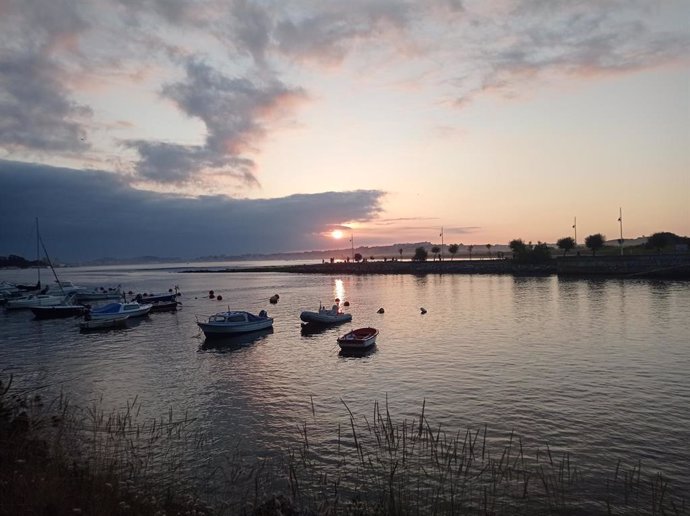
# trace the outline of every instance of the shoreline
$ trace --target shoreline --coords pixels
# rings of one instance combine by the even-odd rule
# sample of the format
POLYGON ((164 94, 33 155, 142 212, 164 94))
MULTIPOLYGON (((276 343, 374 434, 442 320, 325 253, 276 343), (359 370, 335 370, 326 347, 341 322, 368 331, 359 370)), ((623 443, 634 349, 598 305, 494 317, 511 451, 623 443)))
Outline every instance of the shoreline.
POLYGON ((421 275, 434 274, 508 274, 516 276, 547 276, 629 278, 634 279, 649 278, 690 280, 690 255, 684 253, 671 255, 597 256, 588 256, 558 257, 542 263, 519 263, 511 259, 477 260, 455 260, 415 262, 409 261, 386 261, 344 262, 312 264, 278 265, 213 269, 184 270, 180 273, 229 273, 250 272, 255 273, 278 272, 284 273, 337 275, 346 274, 359 275, 382 274, 388 275, 403 274, 421 275))

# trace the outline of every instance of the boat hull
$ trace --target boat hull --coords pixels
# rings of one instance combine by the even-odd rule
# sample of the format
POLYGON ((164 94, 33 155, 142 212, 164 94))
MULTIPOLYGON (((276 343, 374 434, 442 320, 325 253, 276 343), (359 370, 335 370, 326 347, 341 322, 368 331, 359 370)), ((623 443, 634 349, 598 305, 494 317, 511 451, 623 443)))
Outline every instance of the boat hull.
POLYGON ((33 296, 25 297, 14 299, 10 299, 6 304, 6 309, 10 310, 29 309, 33 307, 41 307, 58 305, 64 303, 65 299, 64 295, 57 296, 53 295, 37 295, 33 296))
POLYGON ((300 318, 305 323, 317 325, 335 325, 353 320, 351 314, 341 313, 336 315, 305 311, 301 313, 300 318))
POLYGON ((83 331, 89 331, 106 330, 116 328, 122 328, 127 326, 128 315, 120 315, 105 318, 91 319, 80 323, 80 329, 83 331))
POLYGON ((239 323, 205 322, 207 323, 197 322, 198 325, 207 338, 241 334, 257 331, 272 327, 273 323, 273 318, 267 318, 259 321, 251 321, 239 323))
POLYGON ((48 319, 65 318, 83 315, 87 310, 84 306, 78 305, 72 306, 59 306, 37 307, 31 307, 31 311, 33 312, 36 319, 42 319, 40 320, 48 319))
POLYGON ((149 314, 152 308, 152 304, 146 304, 140 305, 137 303, 113 303, 99 309, 93 309, 88 313, 92 319, 112 319, 119 315, 125 315, 129 317, 143 317, 149 314))

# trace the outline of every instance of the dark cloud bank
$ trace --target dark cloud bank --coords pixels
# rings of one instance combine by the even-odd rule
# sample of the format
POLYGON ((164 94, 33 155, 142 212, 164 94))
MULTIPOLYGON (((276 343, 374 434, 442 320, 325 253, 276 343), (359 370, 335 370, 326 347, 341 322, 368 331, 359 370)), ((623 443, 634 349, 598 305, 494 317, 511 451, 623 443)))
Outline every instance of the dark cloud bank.
POLYGON ((133 189, 120 176, 102 171, 82 171, 0 160, 0 255, 33 253, 31 242, 34 218, 39 217, 42 235, 51 255, 65 261, 73 262, 108 257, 134 257, 147 255, 188 258, 221 254, 231 255, 305 250, 323 248, 326 240, 321 235, 328 227, 349 219, 366 220, 380 213, 380 201, 384 193, 376 190, 298 194, 276 199, 235 199, 220 195, 192 198, 133 189))

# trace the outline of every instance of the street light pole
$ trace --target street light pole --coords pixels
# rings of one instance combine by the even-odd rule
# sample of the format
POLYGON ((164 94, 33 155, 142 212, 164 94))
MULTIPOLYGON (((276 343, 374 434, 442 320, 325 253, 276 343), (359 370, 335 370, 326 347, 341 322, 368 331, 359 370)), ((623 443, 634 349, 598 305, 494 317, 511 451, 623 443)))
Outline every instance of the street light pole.
POLYGON ((574 223, 572 227, 574 230, 574 234, 575 246, 577 246, 577 226, 576 217, 574 217, 574 223))
POLYGON ((623 254, 623 241, 624 243, 623 234, 623 228, 622 219, 623 221, 622 214, 622 208, 619 208, 619 216, 618 220, 620 225, 620 240, 619 238, 620 253, 621 257, 623 254))
POLYGON ((354 263, 354 248, 353 231, 351 228, 351 239, 350 237, 351 243, 351 259, 354 263))
POLYGON ((441 227, 441 231, 440 235, 441 239, 441 244, 439 256, 440 261, 442 261, 442 254, 444 242, 443 237, 443 227, 441 227))

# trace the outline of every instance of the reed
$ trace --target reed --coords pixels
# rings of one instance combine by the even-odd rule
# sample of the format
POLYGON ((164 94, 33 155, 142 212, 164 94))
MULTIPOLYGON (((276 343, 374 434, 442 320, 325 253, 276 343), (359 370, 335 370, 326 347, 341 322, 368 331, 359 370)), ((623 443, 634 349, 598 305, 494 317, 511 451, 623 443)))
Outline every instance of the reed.
POLYGON ((336 446, 326 444, 339 459, 334 462, 312 460, 314 456, 324 454, 311 452, 317 447, 314 430, 308 441, 305 425, 301 447, 291 454, 290 473, 299 489, 291 494, 297 507, 317 508, 331 514, 526 514, 689 514, 684 498, 672 490, 668 482, 660 473, 645 475, 639 462, 627 471, 619 462, 610 472, 585 468, 586 474, 574 464, 569 452, 554 454, 548 443, 532 451, 526 450, 521 437, 512 432, 502 440, 488 439, 488 427, 449 434, 428 420, 423 402, 418 418, 396 422, 386 401, 383 406, 375 401, 372 417, 356 416, 347 404, 342 402, 349 416, 348 431, 344 434, 339 426, 336 446))
POLYGON ((75 407, 63 393, 47 404, 34 389, 12 388, 12 377, 3 384, 0 380, 0 481, 3 501, 0 505, 0 515, 33 514, 212 514, 210 510, 189 487, 188 458, 201 444, 189 430, 194 421, 184 415, 177 417, 172 410, 163 418, 142 422, 138 417, 141 406, 137 399, 128 403, 125 410, 105 413, 98 402, 87 408, 75 407))
POLYGON ((73 405, 63 393, 47 404, 35 390, 16 388, 10 380, 0 384, 0 515, 21 514, 227 514, 267 515, 288 514, 503 515, 564 514, 689 514, 686 502, 661 474, 648 475, 639 461, 629 466, 619 462, 608 471, 577 466, 568 452, 554 453, 548 443, 534 450, 524 446, 522 436, 513 433, 497 438, 485 427, 450 433, 428 420, 425 400, 415 418, 398 420, 391 412, 388 402, 374 403, 372 413, 359 415, 342 401, 346 424, 322 421, 314 397, 309 400, 309 418, 296 427, 296 444, 268 459, 243 452, 239 442, 220 462, 210 459, 211 446, 193 418, 171 411, 158 419, 143 419, 139 399, 130 400, 122 410, 105 412, 100 399, 85 408, 73 405))

